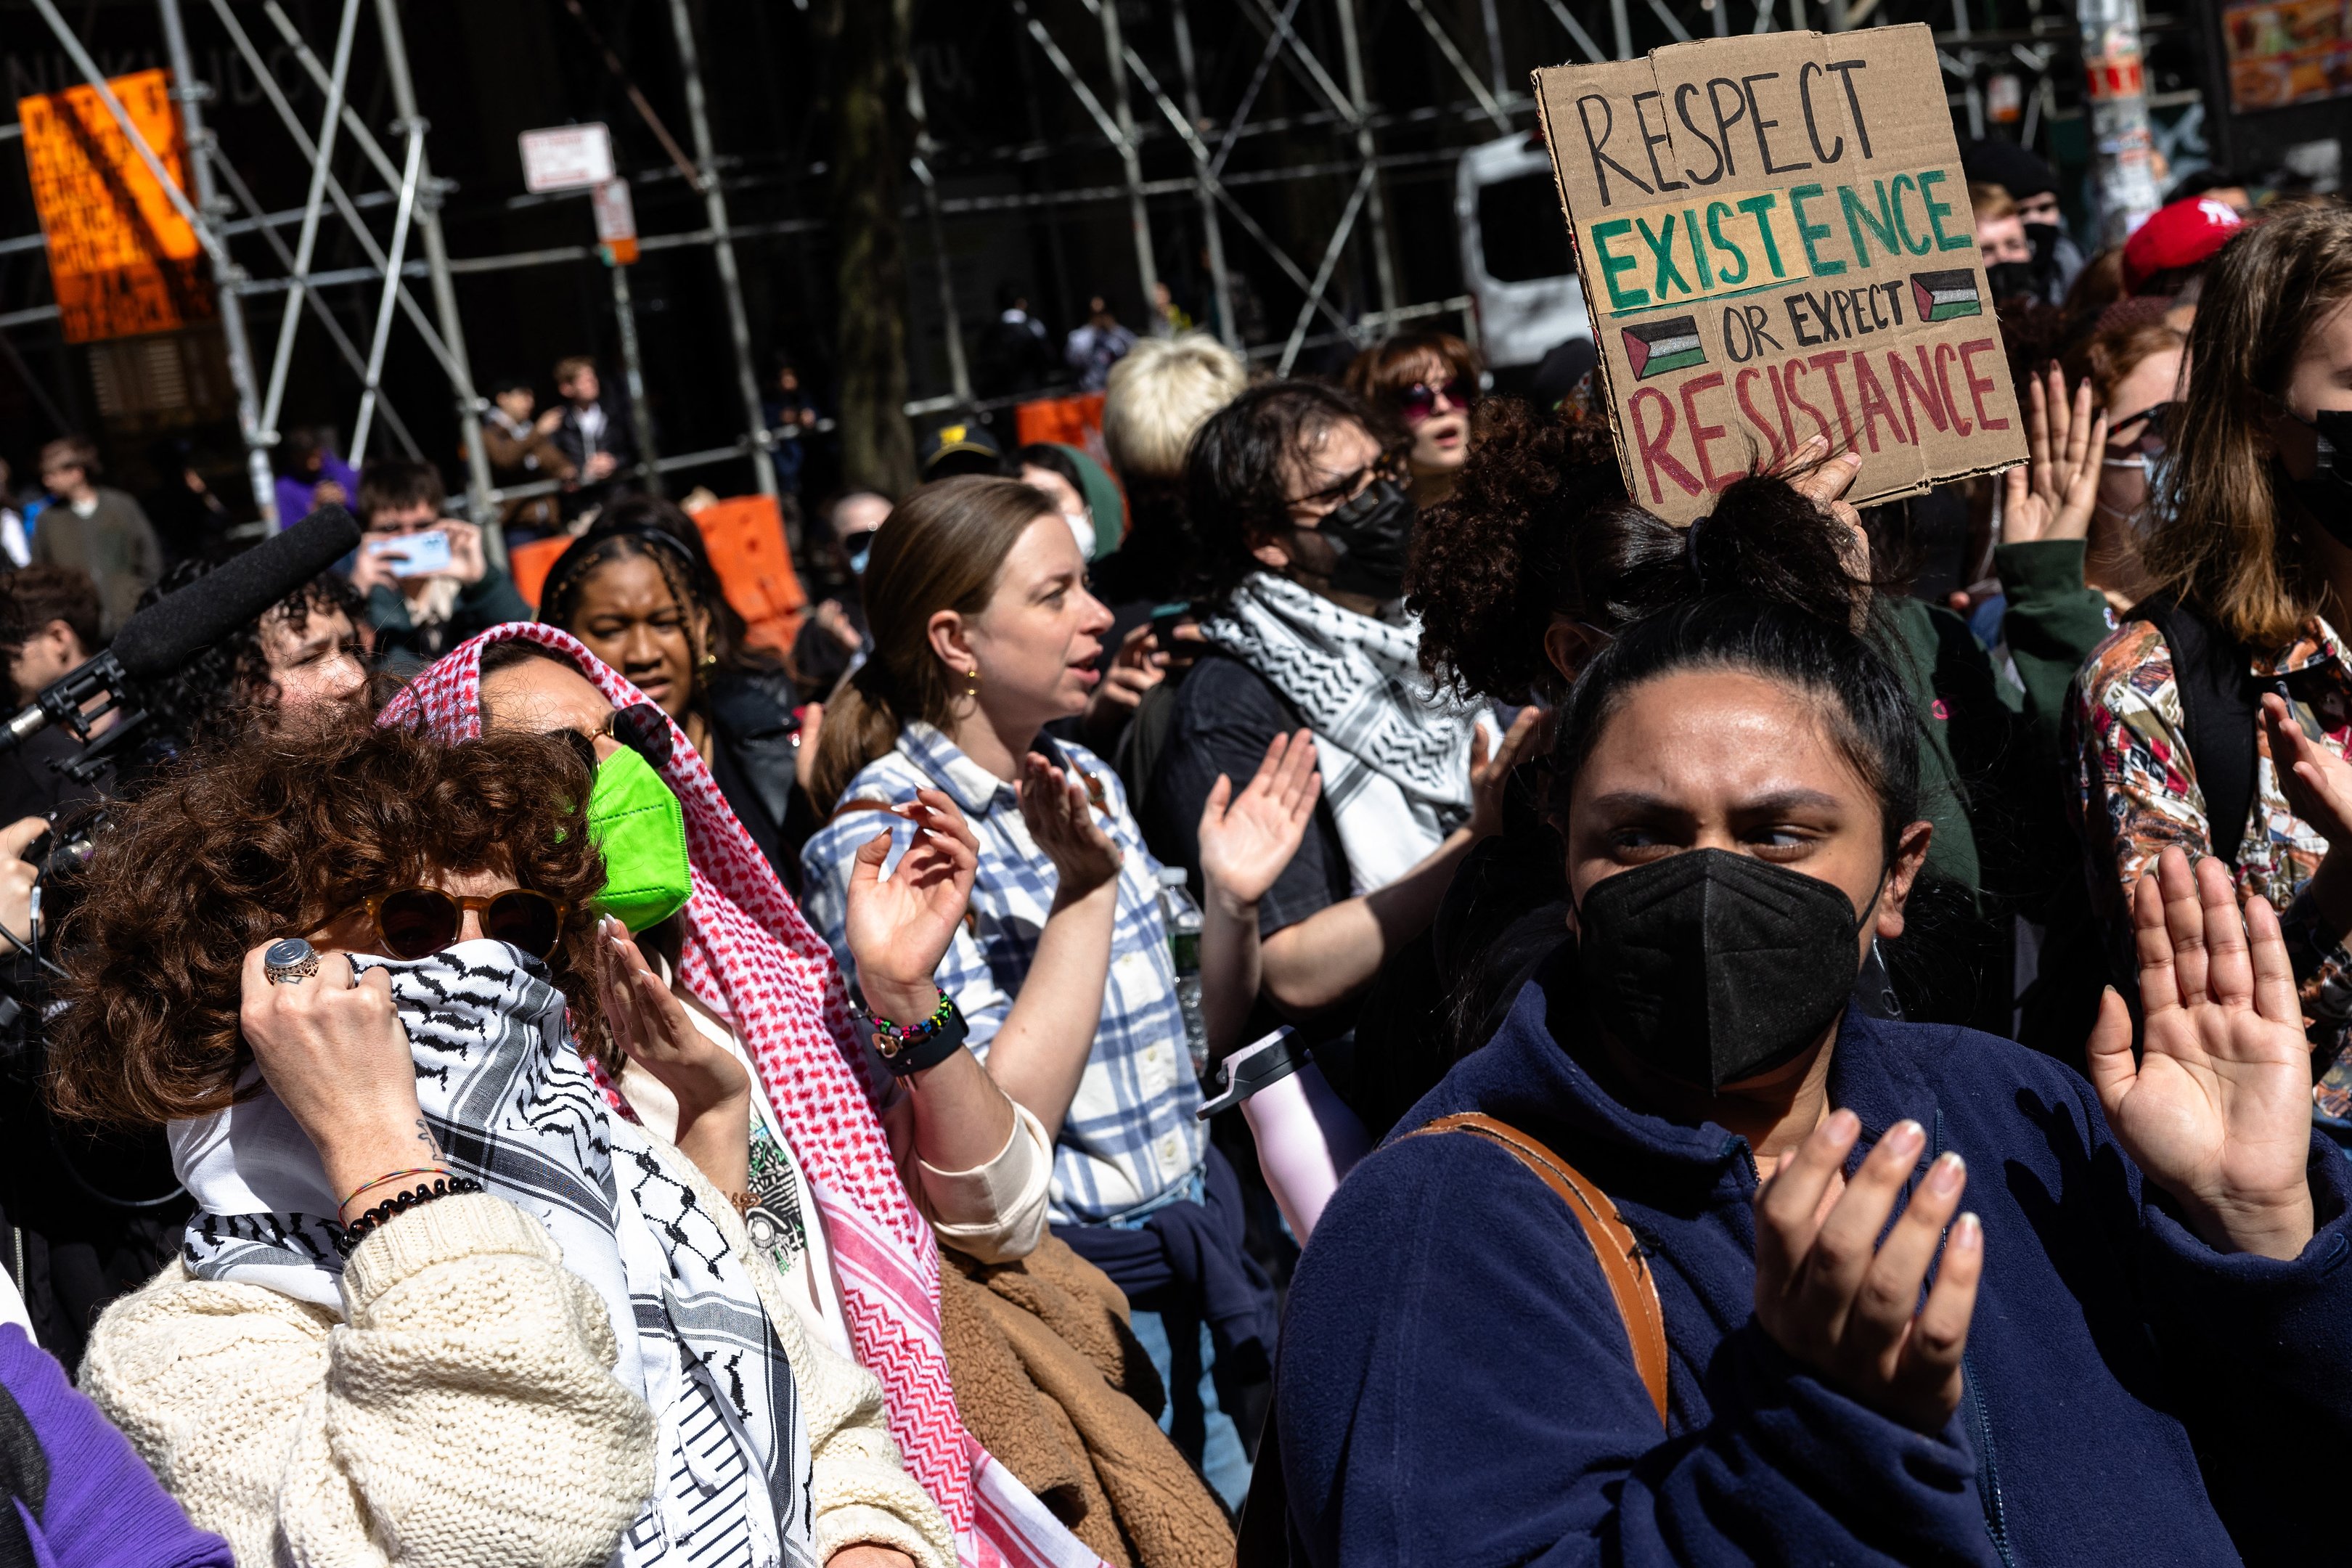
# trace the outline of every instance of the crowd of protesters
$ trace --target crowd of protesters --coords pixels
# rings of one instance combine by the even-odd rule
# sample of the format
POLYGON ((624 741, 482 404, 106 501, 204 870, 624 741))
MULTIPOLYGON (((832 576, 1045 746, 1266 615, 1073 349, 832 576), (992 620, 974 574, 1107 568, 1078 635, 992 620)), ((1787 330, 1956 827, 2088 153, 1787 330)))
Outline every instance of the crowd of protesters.
MULTIPOLYGON (((2085 258, 2061 233, 2051 172, 2011 143, 1969 151, 1969 197, 2028 431, 2028 463, 1883 507, 1848 504, 1860 454, 1825 437, 1730 481, 1697 524, 1670 526, 1628 494, 1591 343, 1556 350, 1526 397, 1497 393, 1470 344, 1441 331, 1371 342, 1334 379, 1260 376, 1162 299, 1138 337, 1098 299, 1057 356, 1103 394, 1098 447, 1005 442, 977 416, 931 432, 907 493, 842 492, 810 511, 803 569, 818 591, 790 642, 753 637, 693 516, 627 482, 634 448, 585 359, 558 366, 559 407, 501 385, 481 436, 502 474, 551 482, 498 521, 566 540, 528 599, 425 462, 345 459, 303 432, 280 452, 280 508, 348 505, 364 531, 354 554, 201 654, 0 757, 0 1557, 56 1563, 1048 1564, 2290 1562, 2320 1561, 2336 1528, 2317 1506, 2352 1437, 2352 209, 2205 180, 2114 250, 2085 258)), ((19 708, 94 658, 137 609, 205 584, 71 439, 41 454, 42 506, 7 514, 0 642, 19 708)), ((1042 384, 1057 354, 1010 289, 982 358, 1042 384)), ((814 432, 814 406, 787 367, 773 416, 814 432)))

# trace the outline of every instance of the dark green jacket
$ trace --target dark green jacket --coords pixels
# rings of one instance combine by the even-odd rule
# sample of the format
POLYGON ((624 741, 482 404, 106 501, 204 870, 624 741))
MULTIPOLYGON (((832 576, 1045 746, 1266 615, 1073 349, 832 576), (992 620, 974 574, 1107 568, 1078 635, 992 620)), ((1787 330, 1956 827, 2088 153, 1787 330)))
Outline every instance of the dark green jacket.
POLYGON ((388 668, 405 674, 429 664, 451 648, 493 626, 533 619, 532 608, 522 599, 507 573, 489 565, 481 580, 460 590, 446 623, 419 627, 412 621, 406 601, 396 588, 379 585, 370 591, 366 611, 374 631, 375 658, 388 668))
POLYGON ((2008 599, 2002 636, 2013 675, 2000 668, 1956 613, 1907 596, 1880 601, 1881 627, 1917 701, 1922 718, 1921 789, 1923 815, 1935 825, 1927 872, 1977 895, 1996 890, 2031 899, 2050 832, 2063 833, 2061 729, 2067 685, 2112 626, 2105 600, 2084 583, 2084 545, 2079 541, 1998 546, 1993 563, 2008 599))

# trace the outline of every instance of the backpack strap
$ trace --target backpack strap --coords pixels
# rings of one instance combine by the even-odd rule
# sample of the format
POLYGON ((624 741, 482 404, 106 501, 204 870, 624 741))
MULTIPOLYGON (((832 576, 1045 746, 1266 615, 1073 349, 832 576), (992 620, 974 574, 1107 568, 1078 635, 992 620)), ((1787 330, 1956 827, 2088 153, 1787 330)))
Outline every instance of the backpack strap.
MULTIPOLYGON (((1664 1426, 1667 1421, 1668 1353, 1659 1298, 1640 1244, 1622 1220, 1612 1199, 1549 1147, 1509 1124, 1482 1113, 1467 1112, 1440 1117, 1402 1138, 1458 1131, 1496 1144, 1545 1183, 1564 1203, 1581 1226, 1601 1265, 1628 1336, 1637 1371, 1664 1426)), ((1236 1568, 1290 1568, 1307 1561, 1304 1545, 1289 1515, 1275 1402, 1270 1398, 1244 1504, 1236 1521, 1236 1568)))
POLYGON ((2183 739, 2206 803, 2210 851, 2233 870, 2257 793, 2257 731, 2261 689, 2250 669, 2251 652, 2214 622, 2168 593, 2159 593, 2137 605, 2125 618, 2150 623, 2162 633, 2170 654, 2176 690, 2181 706, 2183 739))
POLYGON ((1498 1145, 1545 1183, 1563 1202, 1581 1226, 1601 1268, 1628 1336, 1635 1365, 1663 1426, 1667 1422, 1668 1352, 1659 1298, 1643 1251, 1608 1195, 1549 1147, 1511 1125, 1478 1112, 1444 1116, 1404 1136, 1408 1138, 1447 1132, 1463 1132, 1498 1145))

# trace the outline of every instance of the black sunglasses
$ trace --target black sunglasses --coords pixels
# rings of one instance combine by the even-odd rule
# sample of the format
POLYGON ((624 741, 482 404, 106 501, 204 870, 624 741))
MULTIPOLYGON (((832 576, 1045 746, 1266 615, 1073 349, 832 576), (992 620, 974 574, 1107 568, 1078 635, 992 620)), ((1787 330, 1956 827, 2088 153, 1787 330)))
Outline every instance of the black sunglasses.
POLYGON ((2167 401, 2153 405, 2110 428, 2106 444, 2112 451, 2142 451, 2151 457, 2162 456, 2167 449, 2168 424, 2178 407, 2176 402, 2167 401), (2137 426, 2140 428, 2137 436, 2126 437, 2123 434, 2137 426))
POLYGON ((439 952, 459 941, 466 910, 478 911, 484 936, 513 946, 537 959, 549 959, 558 943, 569 906, 531 889, 513 889, 486 898, 455 895, 432 888, 413 887, 369 898, 363 904, 385 952, 396 959, 417 960, 439 952))
POLYGON ((667 715, 656 705, 647 701, 613 711, 591 736, 571 728, 555 731, 575 749, 592 773, 599 763, 593 742, 596 737, 608 737, 636 753, 657 771, 667 766, 672 756, 672 729, 667 715))

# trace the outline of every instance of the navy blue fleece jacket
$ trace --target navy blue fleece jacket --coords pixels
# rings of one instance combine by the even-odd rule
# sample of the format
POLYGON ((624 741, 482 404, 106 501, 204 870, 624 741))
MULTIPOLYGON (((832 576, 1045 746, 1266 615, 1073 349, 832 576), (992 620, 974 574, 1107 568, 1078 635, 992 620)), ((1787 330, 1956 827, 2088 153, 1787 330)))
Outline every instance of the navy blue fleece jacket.
POLYGON ((1845 1019, 1832 1066, 1831 1096, 1864 1124, 1855 1159, 1905 1116, 1929 1131, 1918 1170, 1948 1148, 1968 1160, 1966 1206, 1982 1216, 1988 1263, 1971 1328, 1963 1405, 1940 1434, 1917 1433, 1842 1394, 1783 1354, 1753 1321, 1753 1159, 1745 1141, 1712 1125, 1684 1126, 1617 1105, 1559 1043, 1580 1031, 1572 987, 1542 978, 1528 986, 1495 1041, 1462 1063, 1400 1125, 1465 1110, 1490 1113, 1543 1140, 1608 1192, 1651 1255, 1670 1341, 1670 1428, 1662 1432, 1591 1248, 1559 1198, 1498 1148, 1458 1133, 1390 1143, 1347 1177, 1298 1264, 1283 1331, 1277 1411, 1292 1521, 1315 1564, 1743 1563, 2198 1564, 2322 1560, 2345 1550, 2331 1508, 2352 1443, 2352 1161, 2315 1138, 2310 1167, 2319 1229, 2296 1260, 2220 1255, 2195 1238, 2120 1151, 2086 1082, 2015 1043, 1952 1027, 1845 1019))

